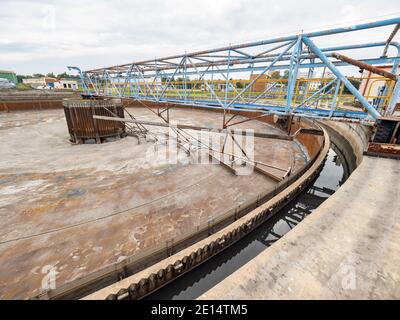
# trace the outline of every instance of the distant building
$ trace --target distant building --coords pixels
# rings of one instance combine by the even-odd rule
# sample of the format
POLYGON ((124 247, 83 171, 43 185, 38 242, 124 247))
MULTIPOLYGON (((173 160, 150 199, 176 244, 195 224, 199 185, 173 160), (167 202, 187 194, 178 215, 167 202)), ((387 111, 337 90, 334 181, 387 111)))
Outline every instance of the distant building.
POLYGON ((76 80, 70 79, 59 79, 51 77, 40 77, 38 78, 29 78, 23 79, 23 83, 32 86, 33 88, 40 89, 56 89, 77 90, 78 88, 78 83, 76 80))
POLYGON ((12 71, 0 70, 0 78, 5 79, 7 79, 9 82, 14 84, 15 86, 18 82, 18 80, 16 75, 15 72, 12 71))
POLYGON ((78 83, 76 80, 68 79, 60 79, 59 81, 55 83, 55 88, 58 89, 68 89, 77 90, 78 88, 78 83))
MULTIPOLYGON (((326 72, 316 73, 315 71, 310 75, 310 79, 319 78, 334 78, 335 76, 333 73, 327 70, 324 71, 326 72)), ((308 79, 309 75, 309 72, 307 71, 301 71, 303 72, 298 72, 297 78, 300 79, 308 79)))
POLYGON ((335 75, 331 72, 327 70, 325 70, 324 74, 323 72, 319 74, 312 74, 309 79, 308 76, 308 72, 299 72, 298 75, 298 79, 305 79, 303 80, 307 82, 303 84, 305 88, 306 85, 308 87, 308 91, 316 91, 322 88, 324 84, 326 84, 327 79, 331 79, 335 78, 335 75), (321 79, 325 79, 326 80, 321 80, 321 79))
POLYGON ((49 77, 40 77, 38 78, 29 78, 23 79, 23 83, 31 86, 34 88, 43 88, 41 89, 48 88, 53 88, 55 87, 55 83, 59 81, 55 78, 49 77))
MULTIPOLYGON (((262 92, 266 89, 267 85, 267 83, 268 75, 265 74, 255 81, 251 88, 251 91, 254 92, 262 92)), ((250 81, 252 81, 258 77, 259 77, 259 74, 254 74, 250 76, 250 81)))

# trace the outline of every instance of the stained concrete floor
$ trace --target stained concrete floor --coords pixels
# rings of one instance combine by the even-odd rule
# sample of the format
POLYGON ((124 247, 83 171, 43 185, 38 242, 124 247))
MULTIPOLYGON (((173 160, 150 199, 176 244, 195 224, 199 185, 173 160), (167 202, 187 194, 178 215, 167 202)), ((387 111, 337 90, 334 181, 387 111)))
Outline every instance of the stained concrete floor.
MULTIPOLYGON (((133 137, 99 145, 72 145, 69 141, 63 110, 0 113, 0 299, 23 299, 35 296, 42 292, 42 283, 46 278, 49 267, 57 271, 56 286, 73 281, 132 255, 139 254, 154 246, 180 236, 213 218, 255 197, 263 191, 272 190, 277 182, 257 172, 247 176, 236 176, 219 164, 197 164, 181 150, 177 156, 178 161, 174 163, 156 157, 164 147, 160 145, 156 148, 153 142, 137 143, 137 139, 133 137)), ((305 163, 307 157, 303 150, 296 142, 268 139, 255 138, 255 159, 277 166, 286 168, 292 166, 295 170, 305 163)), ((172 110, 171 117, 180 123, 211 126, 221 125, 221 115, 204 111, 172 110)), ((264 132, 281 133, 277 129, 260 122, 253 121, 237 126, 264 132)), ((155 115, 144 108, 131 109, 139 119, 158 121, 155 115)))

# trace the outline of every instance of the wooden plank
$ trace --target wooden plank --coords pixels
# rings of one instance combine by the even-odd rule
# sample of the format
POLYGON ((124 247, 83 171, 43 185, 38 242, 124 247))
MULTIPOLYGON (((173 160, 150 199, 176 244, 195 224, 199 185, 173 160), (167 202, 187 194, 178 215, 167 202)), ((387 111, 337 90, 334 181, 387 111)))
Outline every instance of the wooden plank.
MULTIPOLYGON (((111 117, 94 115, 93 117, 96 119, 102 120, 117 121, 134 123, 146 125, 151 126, 168 127, 172 127, 180 129, 196 130, 200 131, 204 130, 205 131, 220 133, 230 133, 236 135, 247 135, 247 131, 241 130, 237 131, 233 129, 223 129, 212 127, 206 127, 190 125, 182 124, 177 124, 154 122, 150 121, 138 120, 134 120, 126 118, 111 117)), ((254 131, 254 137, 276 139, 281 140, 292 141, 294 137, 287 135, 275 134, 271 134, 254 131)))
POLYGON ((264 169, 259 165, 256 164, 254 167, 254 170, 262 174, 263 174, 268 177, 277 182, 281 182, 283 179, 283 177, 279 177, 264 169))

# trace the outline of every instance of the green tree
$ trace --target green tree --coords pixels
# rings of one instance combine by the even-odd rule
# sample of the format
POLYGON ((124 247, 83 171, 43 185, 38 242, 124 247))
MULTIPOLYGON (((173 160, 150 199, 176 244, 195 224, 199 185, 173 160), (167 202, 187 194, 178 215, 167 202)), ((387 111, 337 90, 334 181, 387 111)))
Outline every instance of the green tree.
POLYGON ((61 79, 73 79, 77 80, 81 78, 77 75, 72 75, 65 72, 64 72, 60 74, 58 74, 56 78, 61 79))
MULTIPOLYGON (((357 89, 359 89, 361 82, 360 80, 354 79, 348 78, 350 79, 348 79, 351 84, 357 89)), ((343 92, 345 94, 349 94, 351 93, 345 85, 343 92)))
POLYGON ((22 75, 17 75, 17 79, 18 83, 22 83, 23 82, 23 78, 24 79, 30 78, 30 76, 22 75))
POLYGON ((280 79, 281 77, 280 71, 275 71, 271 74, 271 78, 274 79, 280 79))
POLYGON ((69 78, 70 76, 68 73, 64 72, 62 73, 57 75, 57 77, 58 79, 69 78))
MULTIPOLYGON (((167 83, 168 82, 170 78, 168 77, 161 77, 161 82, 163 83, 167 83)), ((174 81, 174 79, 173 77, 171 81, 174 81)))

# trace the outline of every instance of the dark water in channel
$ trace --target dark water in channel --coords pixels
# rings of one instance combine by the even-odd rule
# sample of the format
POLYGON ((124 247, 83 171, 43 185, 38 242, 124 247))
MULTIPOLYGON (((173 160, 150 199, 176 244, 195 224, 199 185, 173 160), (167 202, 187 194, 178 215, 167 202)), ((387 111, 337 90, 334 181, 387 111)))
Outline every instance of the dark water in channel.
POLYGON ((351 147, 345 139, 332 130, 328 130, 331 140, 331 147, 322 170, 314 182, 278 213, 244 238, 198 267, 147 297, 150 300, 176 300, 195 299, 223 280, 259 254, 268 247, 285 235, 328 198, 344 183, 355 168, 355 157, 351 147))

